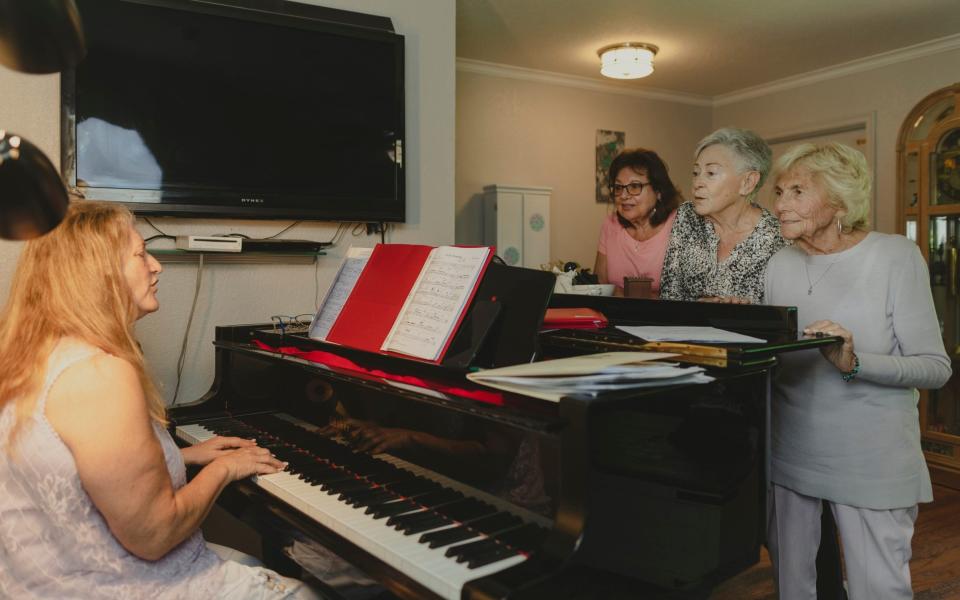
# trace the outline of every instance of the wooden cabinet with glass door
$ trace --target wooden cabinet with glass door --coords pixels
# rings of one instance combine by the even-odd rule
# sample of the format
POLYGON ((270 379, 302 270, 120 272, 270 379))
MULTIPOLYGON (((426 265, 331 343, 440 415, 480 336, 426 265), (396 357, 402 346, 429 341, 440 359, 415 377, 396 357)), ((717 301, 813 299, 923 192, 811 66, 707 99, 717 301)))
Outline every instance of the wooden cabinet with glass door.
POLYGON ((915 107, 902 125, 898 146, 898 220, 901 233, 918 243, 929 265, 931 286, 946 350, 953 362, 953 376, 943 389, 921 393, 920 409, 922 444, 933 481, 960 489, 960 82, 928 96, 915 107))

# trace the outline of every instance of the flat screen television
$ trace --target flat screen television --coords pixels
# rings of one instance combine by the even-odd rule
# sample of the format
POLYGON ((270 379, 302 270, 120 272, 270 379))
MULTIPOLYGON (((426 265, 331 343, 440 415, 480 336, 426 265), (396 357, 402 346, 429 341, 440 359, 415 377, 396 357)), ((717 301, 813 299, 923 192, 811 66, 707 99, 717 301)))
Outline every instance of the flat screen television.
POLYGON ((128 203, 137 214, 251 218, 284 218, 343 221, 404 221, 405 213, 403 153, 404 129, 404 41, 386 18, 276 0, 77 0, 88 44, 87 58, 62 76, 62 166, 67 185, 76 186, 87 198, 128 203))

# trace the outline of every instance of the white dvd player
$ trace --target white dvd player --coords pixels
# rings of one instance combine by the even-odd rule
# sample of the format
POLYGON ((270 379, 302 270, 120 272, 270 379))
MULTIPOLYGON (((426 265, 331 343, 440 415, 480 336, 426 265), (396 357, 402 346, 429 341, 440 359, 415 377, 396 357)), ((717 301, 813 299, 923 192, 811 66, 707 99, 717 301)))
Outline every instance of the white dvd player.
POLYGON ((242 251, 242 237, 210 236, 179 235, 176 238, 176 248, 191 251, 218 252, 233 252, 238 253, 242 251))

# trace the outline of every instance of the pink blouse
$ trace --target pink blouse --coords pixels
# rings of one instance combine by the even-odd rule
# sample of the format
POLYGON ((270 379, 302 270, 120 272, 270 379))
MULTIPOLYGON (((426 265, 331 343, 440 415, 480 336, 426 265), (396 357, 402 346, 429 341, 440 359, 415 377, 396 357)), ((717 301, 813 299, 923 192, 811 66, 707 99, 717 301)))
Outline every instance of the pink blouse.
POLYGON ((643 241, 636 241, 620 224, 615 214, 609 215, 602 225, 598 247, 598 252, 606 257, 607 280, 622 290, 624 277, 649 277, 653 280, 652 287, 654 293, 659 294, 662 267, 672 227, 676 217, 675 210, 663 224, 660 230, 650 239, 643 241))

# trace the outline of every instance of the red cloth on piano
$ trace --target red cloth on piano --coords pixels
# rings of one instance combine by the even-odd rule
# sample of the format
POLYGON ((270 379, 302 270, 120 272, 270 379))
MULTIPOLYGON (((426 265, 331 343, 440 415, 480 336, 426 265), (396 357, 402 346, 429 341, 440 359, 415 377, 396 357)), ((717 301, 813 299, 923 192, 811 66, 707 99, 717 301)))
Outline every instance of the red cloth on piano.
POLYGON ((465 389, 438 383, 411 376, 394 374, 374 369, 364 368, 345 358, 332 353, 318 350, 305 351, 295 347, 273 347, 256 340, 252 340, 260 349, 299 357, 317 363, 329 366, 367 374, 389 380, 425 388, 485 402, 490 404, 504 405, 503 394, 494 391, 465 389))

